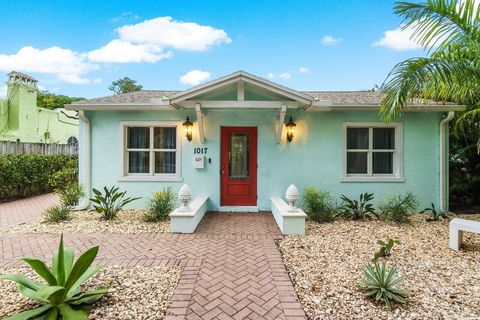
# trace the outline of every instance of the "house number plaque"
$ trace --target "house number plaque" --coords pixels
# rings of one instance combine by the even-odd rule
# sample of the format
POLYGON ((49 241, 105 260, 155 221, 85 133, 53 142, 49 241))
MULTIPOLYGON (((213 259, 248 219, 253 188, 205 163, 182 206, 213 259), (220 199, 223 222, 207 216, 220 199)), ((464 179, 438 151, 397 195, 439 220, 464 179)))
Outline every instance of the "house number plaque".
POLYGON ((194 154, 207 154, 207 149, 209 148, 205 147, 197 147, 195 148, 194 149, 194 154))

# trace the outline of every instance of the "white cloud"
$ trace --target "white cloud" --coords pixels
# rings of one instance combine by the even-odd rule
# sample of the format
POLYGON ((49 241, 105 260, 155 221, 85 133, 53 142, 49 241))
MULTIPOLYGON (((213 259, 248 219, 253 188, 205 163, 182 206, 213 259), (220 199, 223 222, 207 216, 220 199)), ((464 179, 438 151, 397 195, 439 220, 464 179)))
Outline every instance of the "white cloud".
POLYGON ((300 67, 298 70, 299 73, 305 74, 310 73, 310 68, 306 67, 300 67))
POLYGON ((170 47, 180 50, 195 51, 203 51, 208 50, 211 46, 224 43, 231 43, 231 39, 224 30, 214 28, 210 26, 200 25, 193 22, 183 22, 174 20, 170 17, 158 17, 153 19, 147 20, 136 24, 119 27, 117 30, 121 39, 136 44, 152 44, 160 46, 161 48, 170 47))
POLYGON ((4 85, 0 87, 0 98, 5 98, 7 94, 7 85, 4 85))
POLYGON ((17 53, 9 55, 4 54, 0 54, 0 71, 8 72, 12 70, 16 70, 24 72, 30 72, 48 74, 54 75, 61 80, 71 83, 80 84, 89 83, 90 79, 81 77, 89 72, 99 69, 98 65, 88 62, 85 55, 71 50, 54 46, 46 49, 39 49, 27 46, 20 49, 17 53))
MULTIPOLYGON (((31 46, 25 46, 16 53, 12 54, 0 54, 0 71, 8 72, 14 70, 29 73, 51 74, 62 81, 74 84, 81 84, 98 83, 102 81, 100 78, 94 79, 87 78, 87 74, 101 68, 108 68, 108 64, 135 63, 155 63, 173 56, 172 50, 197 51, 203 51, 219 44, 228 43, 232 41, 224 30, 191 22, 183 22, 174 20, 170 17, 159 17, 134 24, 121 26, 117 29, 118 37, 110 41, 102 47, 83 53, 55 46, 44 49, 38 49, 31 46)), ((201 82, 209 78, 210 74, 197 70, 191 70, 196 72, 186 75, 185 83, 192 84, 201 82)), ((126 13, 112 20, 119 23, 123 18, 138 19, 137 15, 126 13)))
POLYGON ((125 21, 130 21, 139 19, 140 17, 139 15, 135 14, 132 12, 123 12, 122 14, 116 17, 114 17, 110 19, 110 23, 117 23, 125 21))
POLYGON ((327 46, 332 46, 336 45, 342 41, 342 38, 336 38, 330 35, 325 35, 321 40, 322 44, 326 45, 327 46))
POLYGON ((180 82, 184 84, 195 85, 197 85, 207 80, 211 77, 211 73, 206 71, 196 70, 191 70, 184 75, 180 77, 180 82))
POLYGON ((373 42, 373 46, 383 46, 396 51, 412 50, 417 49, 423 48, 413 40, 411 38, 413 34, 413 28, 408 28, 403 31, 401 26, 397 28, 392 30, 388 30, 384 32, 383 38, 374 43, 373 42))
POLYGON ((278 77, 282 79, 286 80, 290 79, 292 75, 290 74, 292 73, 286 72, 282 73, 278 76, 278 77))
POLYGON ((88 55, 88 59, 93 62, 112 63, 136 63, 145 62, 154 63, 163 59, 172 57, 172 52, 164 52, 158 45, 146 44, 135 44, 122 40, 115 39, 113 40, 103 47, 89 52, 88 55))
POLYGON ((267 74, 267 78, 272 79, 276 78, 275 77, 274 73, 270 72, 267 74))

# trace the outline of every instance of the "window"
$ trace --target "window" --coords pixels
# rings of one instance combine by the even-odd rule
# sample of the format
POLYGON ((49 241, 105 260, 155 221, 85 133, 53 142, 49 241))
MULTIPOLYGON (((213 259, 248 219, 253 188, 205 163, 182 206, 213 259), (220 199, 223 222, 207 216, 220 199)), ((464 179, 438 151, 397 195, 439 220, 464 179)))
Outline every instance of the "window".
POLYGON ((402 141, 402 124, 391 124, 387 125, 381 124, 351 123, 345 123, 345 181, 372 181, 376 180, 383 181, 394 181, 403 180, 402 159, 403 148, 402 141))
POLYGON ((130 178, 138 178, 160 180, 176 180, 180 178, 180 152, 178 131, 177 124, 147 124, 139 122, 140 123, 131 123, 123 125, 124 164, 123 176, 130 178))

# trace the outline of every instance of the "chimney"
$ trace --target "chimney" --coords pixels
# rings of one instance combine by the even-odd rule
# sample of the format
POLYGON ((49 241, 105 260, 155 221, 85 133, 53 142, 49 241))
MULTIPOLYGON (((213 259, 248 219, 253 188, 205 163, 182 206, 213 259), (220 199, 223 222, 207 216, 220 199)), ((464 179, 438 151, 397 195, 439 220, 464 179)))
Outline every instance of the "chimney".
POLYGON ((14 130, 19 129, 19 126, 27 119, 33 119, 36 115, 36 102, 38 89, 37 86, 37 80, 32 77, 17 71, 13 71, 8 74, 7 89, 8 117, 8 125, 9 129, 14 130))

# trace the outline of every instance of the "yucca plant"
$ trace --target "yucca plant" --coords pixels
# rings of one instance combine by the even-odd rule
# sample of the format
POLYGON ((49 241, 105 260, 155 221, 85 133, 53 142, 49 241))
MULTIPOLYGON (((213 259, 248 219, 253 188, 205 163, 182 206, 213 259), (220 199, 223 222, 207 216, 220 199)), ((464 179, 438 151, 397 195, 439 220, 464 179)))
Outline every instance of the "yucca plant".
POLYGON ((407 298, 413 293, 411 292, 397 287, 404 281, 404 277, 396 277, 397 269, 395 265, 391 270, 387 270, 385 261, 381 265, 375 261, 374 265, 368 264, 364 271, 364 277, 358 286, 364 291, 366 296, 370 298, 374 298, 375 300, 384 302, 387 308, 391 310, 391 302, 394 301, 403 304, 407 302, 407 298))
POLYGON ((383 257, 387 257, 391 255, 391 250, 395 244, 400 244, 400 241, 389 238, 387 241, 379 240, 377 242, 380 246, 380 250, 375 253, 373 258, 372 261, 375 262, 380 258, 383 257))
POLYGON ((102 192, 94 188, 93 191, 95 197, 90 199, 93 202, 97 204, 93 206, 96 211, 101 214, 104 220, 112 220, 116 218, 119 211, 127 204, 141 198, 130 198, 132 197, 125 198, 126 191, 120 192, 118 187, 112 186, 109 190, 107 187, 103 187, 105 194, 102 194, 102 192))
POLYGON ((81 285, 100 270, 100 266, 90 267, 97 254, 100 247, 96 246, 83 253, 74 263, 74 251, 70 248, 64 248, 63 237, 63 233, 60 239, 58 252, 53 255, 53 269, 47 267, 45 263, 38 259, 34 258, 24 257, 20 259, 27 263, 46 283, 42 283, 31 280, 21 275, 1 275, 0 279, 10 280, 18 283, 18 289, 21 294, 40 303, 40 306, 31 310, 22 312, 5 319, 14 320, 41 319, 52 320, 58 319, 67 320, 87 320, 93 303, 95 302, 108 292, 108 288, 103 288, 86 292, 81 292, 81 285))
POLYGON ((372 215, 377 217, 375 210, 371 202, 374 198, 373 193, 365 193, 360 195, 359 201, 350 199, 344 195, 341 196, 341 200, 343 201, 341 215, 347 218, 354 220, 362 219, 367 216, 372 215))

